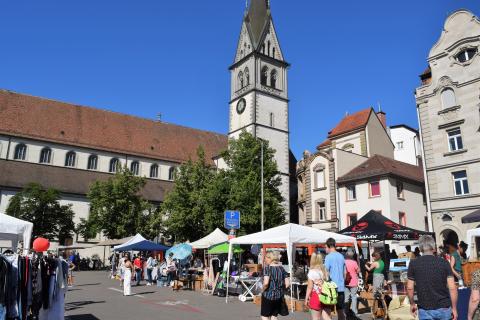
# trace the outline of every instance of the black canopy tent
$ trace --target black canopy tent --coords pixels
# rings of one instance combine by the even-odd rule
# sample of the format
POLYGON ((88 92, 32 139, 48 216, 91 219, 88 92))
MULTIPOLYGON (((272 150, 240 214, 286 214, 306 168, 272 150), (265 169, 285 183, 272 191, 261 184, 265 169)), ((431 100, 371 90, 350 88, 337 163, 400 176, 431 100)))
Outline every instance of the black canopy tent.
POLYGON ((480 222, 480 209, 478 209, 469 214, 461 218, 462 223, 466 224, 467 223, 473 223, 480 222))
POLYGON ((385 217, 375 210, 371 210, 353 225, 338 232, 342 234, 354 237, 358 240, 373 241, 395 240, 399 241, 404 240, 418 240, 419 236, 428 234, 434 236, 434 233, 417 230, 403 226, 385 217))

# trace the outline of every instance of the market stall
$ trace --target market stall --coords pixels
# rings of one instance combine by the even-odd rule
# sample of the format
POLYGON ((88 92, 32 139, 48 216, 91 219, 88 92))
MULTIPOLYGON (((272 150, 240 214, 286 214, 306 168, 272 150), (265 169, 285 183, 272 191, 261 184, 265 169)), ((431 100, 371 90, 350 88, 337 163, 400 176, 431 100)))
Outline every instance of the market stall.
POLYGON ((33 223, 26 221, 1 213, 0 214, 0 240, 6 240, 11 241, 11 246, 14 251, 16 251, 18 247, 18 242, 22 241, 24 253, 27 254, 30 248, 31 239, 31 235, 33 230, 33 223))
MULTIPOLYGON (((288 264, 289 270, 292 270, 292 266, 295 258, 292 253, 296 245, 309 244, 323 244, 330 238, 335 239, 339 246, 346 245, 353 246, 358 254, 358 250, 356 246, 356 239, 352 237, 335 233, 325 231, 305 226, 290 223, 264 231, 232 239, 229 242, 229 249, 227 275, 230 275, 230 263, 234 246, 234 245, 249 244, 265 244, 285 246, 288 257, 288 264)), ((227 285, 226 301, 228 304, 228 287, 227 285)), ((290 292, 293 293, 292 286, 290 292)))
POLYGON ((358 240, 373 241, 396 240, 418 240, 419 236, 424 235, 430 235, 434 236, 434 233, 417 230, 401 225, 391 220, 374 210, 371 210, 354 224, 338 232, 341 234, 354 237, 358 240))
POLYGON ((150 241, 145 239, 142 235, 138 234, 125 243, 121 245, 114 246, 114 251, 120 251, 118 252, 127 251, 165 251, 171 248, 170 247, 150 241))
POLYGON ((228 235, 223 232, 218 228, 211 233, 205 237, 194 242, 190 244, 193 249, 207 249, 214 245, 228 241, 228 235))

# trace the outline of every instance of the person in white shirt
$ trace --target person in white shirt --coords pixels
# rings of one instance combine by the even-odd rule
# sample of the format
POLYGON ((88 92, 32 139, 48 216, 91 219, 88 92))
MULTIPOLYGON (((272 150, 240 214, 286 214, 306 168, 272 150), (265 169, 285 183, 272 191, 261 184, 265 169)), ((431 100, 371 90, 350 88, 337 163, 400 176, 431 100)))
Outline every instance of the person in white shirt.
POLYGON ((329 278, 328 272, 325 267, 322 254, 320 253, 313 253, 311 257, 310 265, 310 269, 307 276, 308 278, 308 283, 305 301, 305 305, 310 308, 311 318, 313 320, 318 320, 322 319, 327 320, 331 320, 331 308, 322 306, 322 305, 319 299, 319 294, 321 293, 321 289, 323 282, 329 278))

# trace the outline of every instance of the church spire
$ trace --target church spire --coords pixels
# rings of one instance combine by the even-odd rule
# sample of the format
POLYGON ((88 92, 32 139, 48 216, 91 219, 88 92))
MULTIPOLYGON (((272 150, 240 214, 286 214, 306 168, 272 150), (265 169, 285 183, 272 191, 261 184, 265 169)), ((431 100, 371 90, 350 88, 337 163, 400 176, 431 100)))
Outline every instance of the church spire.
POLYGON ((254 48, 257 49, 261 40, 264 30, 270 19, 270 0, 251 0, 250 4, 246 18, 246 21, 249 25, 252 36, 252 40, 254 48))

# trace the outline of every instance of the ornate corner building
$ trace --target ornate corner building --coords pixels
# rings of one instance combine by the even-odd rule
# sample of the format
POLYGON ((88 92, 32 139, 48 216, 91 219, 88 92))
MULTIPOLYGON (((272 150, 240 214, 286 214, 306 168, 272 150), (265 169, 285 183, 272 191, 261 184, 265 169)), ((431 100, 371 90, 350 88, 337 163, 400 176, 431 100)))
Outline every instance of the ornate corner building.
POLYGON ((428 67, 420 77, 422 83, 416 90, 417 110, 424 153, 424 164, 431 226, 437 234, 437 240, 459 241, 465 239, 467 230, 480 226, 480 19, 467 10, 458 10, 447 18, 439 40, 432 47, 428 56, 428 67))

